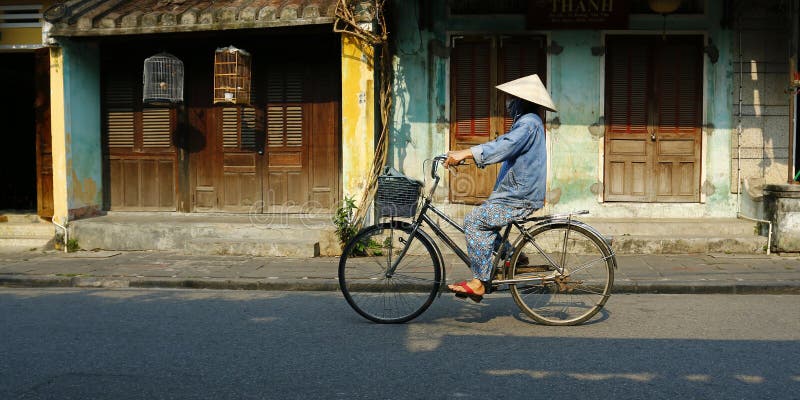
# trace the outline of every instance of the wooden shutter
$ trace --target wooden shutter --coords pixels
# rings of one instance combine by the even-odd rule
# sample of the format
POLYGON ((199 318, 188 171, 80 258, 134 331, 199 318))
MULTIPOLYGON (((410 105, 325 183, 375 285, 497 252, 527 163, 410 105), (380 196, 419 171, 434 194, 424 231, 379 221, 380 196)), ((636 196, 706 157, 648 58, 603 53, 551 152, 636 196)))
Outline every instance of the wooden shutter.
POLYGON ((702 67, 703 63, 702 38, 698 37, 675 38, 661 43, 654 67, 656 74, 654 93, 658 101, 655 124, 654 161, 655 168, 654 191, 655 201, 666 202, 699 202, 702 108, 702 67))
POLYGON ((134 86, 130 76, 122 73, 114 72, 110 72, 104 87, 103 97, 105 104, 105 118, 108 148, 113 151, 118 149, 122 149, 128 151, 132 151, 135 144, 135 109, 134 86))
MULTIPOLYGON (((499 68, 500 70, 500 79, 498 83, 503 83, 526 76, 537 73, 543 82, 547 82, 546 70, 545 66, 546 58, 546 54, 544 50, 545 42, 543 38, 536 36, 537 37, 515 38, 507 38, 501 39, 500 60, 499 68)), ((503 129, 507 133, 510 129, 513 121, 507 114, 504 109, 499 112, 504 112, 503 129)), ((502 92, 498 92, 502 99, 497 104, 504 107, 505 101, 505 97, 502 92)))
POLYGON ((303 147, 303 141, 304 98, 303 77, 301 71, 287 71, 283 72, 273 72, 268 79, 267 110, 267 147, 303 147))
POLYGON ((142 149, 166 149, 172 147, 173 118, 172 117, 173 111, 167 108, 145 108, 142 112, 142 149))
POLYGON ((257 149, 256 111, 254 107, 244 106, 246 107, 226 107, 222 109, 222 127, 223 147, 227 150, 233 149, 240 150, 253 150, 257 149))
POLYGON ((451 65, 453 80, 455 107, 454 119, 457 136, 490 136, 490 120, 491 110, 490 106, 491 88, 490 68, 491 62, 491 42, 487 41, 472 42, 464 41, 458 41, 452 53, 451 65))
POLYGON ((141 70, 141 60, 127 60, 108 57, 102 61, 102 113, 106 159, 109 164, 106 189, 106 207, 113 210, 150 211, 176 211, 176 149, 173 138, 176 128, 176 110, 166 107, 151 107, 142 103, 141 70))
POLYGON ((649 93, 650 80, 648 64, 648 58, 650 54, 647 43, 635 41, 631 42, 615 43, 609 50, 607 68, 607 97, 610 101, 607 108, 606 116, 610 122, 609 127, 610 132, 643 134, 647 133, 648 113, 650 97, 649 93))
POLYGON ((305 86, 316 78, 306 71, 314 67, 298 65, 275 65, 269 70, 267 78, 266 117, 267 191, 265 198, 266 212, 300 212, 309 199, 308 183, 308 151, 312 134, 307 121, 312 118, 307 111, 312 107, 312 86, 305 86))
POLYGON ((619 37, 607 37, 606 76, 606 117, 604 185, 604 196, 606 201, 673 202, 699 202, 699 183, 702 106, 702 39, 698 37, 670 37, 665 40, 655 36, 619 37))

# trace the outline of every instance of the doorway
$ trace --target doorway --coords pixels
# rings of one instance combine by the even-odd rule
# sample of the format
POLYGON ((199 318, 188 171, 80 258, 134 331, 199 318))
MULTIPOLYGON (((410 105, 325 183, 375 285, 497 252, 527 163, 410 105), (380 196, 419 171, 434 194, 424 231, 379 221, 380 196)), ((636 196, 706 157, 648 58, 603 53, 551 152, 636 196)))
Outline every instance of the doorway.
POLYGON ((651 202, 700 202, 701 145, 702 141, 702 98, 703 36, 669 36, 664 39, 660 36, 608 36, 607 42, 605 97, 606 132, 605 136, 604 201, 651 202))
POLYGON ((34 53, 0 53, 0 86, 9 98, 0 109, 0 120, 2 124, 3 151, 0 157, 0 210, 34 211, 37 207, 36 146, 36 123, 34 107, 36 88, 34 69, 36 64, 34 53))

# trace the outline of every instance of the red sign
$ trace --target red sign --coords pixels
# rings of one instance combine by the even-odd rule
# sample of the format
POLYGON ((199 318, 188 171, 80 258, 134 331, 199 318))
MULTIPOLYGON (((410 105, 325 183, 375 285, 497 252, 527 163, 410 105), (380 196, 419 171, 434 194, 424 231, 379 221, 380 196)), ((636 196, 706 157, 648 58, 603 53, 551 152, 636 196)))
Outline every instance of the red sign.
POLYGON ((527 21, 527 28, 532 30, 541 29, 628 29, 629 6, 628 0, 530 0, 528 8, 527 21))

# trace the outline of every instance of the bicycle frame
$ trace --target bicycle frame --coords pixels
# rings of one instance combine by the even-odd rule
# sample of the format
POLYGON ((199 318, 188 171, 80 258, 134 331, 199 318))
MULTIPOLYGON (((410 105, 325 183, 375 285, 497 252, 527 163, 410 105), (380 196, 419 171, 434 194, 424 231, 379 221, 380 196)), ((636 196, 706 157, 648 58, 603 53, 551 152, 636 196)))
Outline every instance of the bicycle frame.
MULTIPOLYGON (((404 257, 410 246, 415 234, 424 221, 434 233, 469 267, 470 259, 464 250, 458 246, 446 232, 428 216, 426 212, 431 211, 460 232, 465 233, 464 227, 460 225, 447 215, 432 204, 432 200, 441 178, 437 171, 436 164, 444 158, 440 156, 433 159, 433 167, 431 175, 434 180, 428 195, 423 197, 424 199, 422 207, 412 225, 412 230, 409 235, 409 239, 386 273, 387 278, 393 275, 399 261, 404 257)), ((502 238, 502 243, 507 242, 512 226, 517 228, 522 236, 526 237, 553 268, 553 272, 547 276, 516 279, 492 280, 490 287, 506 284, 513 284, 527 282, 541 282, 555 277, 556 273, 560 275, 564 274, 564 265, 563 254, 561 262, 556 262, 535 242, 523 225, 518 221, 512 221, 503 229, 502 238)), ((551 222, 565 219, 562 215, 554 215, 539 219, 536 226, 551 222)), ((504 255, 507 258, 502 258, 499 252, 494 255, 493 266, 493 276, 500 261, 510 259, 513 253, 504 255)), ((571 223, 572 214, 566 214, 566 221, 571 223)), ((569 228, 564 238, 565 244, 568 238, 569 228)), ((537 219, 528 219, 527 221, 533 221, 537 219)))

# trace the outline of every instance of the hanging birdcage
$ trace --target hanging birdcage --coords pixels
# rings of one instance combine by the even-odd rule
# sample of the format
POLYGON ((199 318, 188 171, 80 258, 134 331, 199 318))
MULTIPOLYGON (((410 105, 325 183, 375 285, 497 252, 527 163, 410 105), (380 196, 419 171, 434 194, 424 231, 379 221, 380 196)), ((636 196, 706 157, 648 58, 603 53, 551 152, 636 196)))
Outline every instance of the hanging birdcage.
POLYGON ((146 104, 163 105, 169 105, 183 102, 184 69, 183 62, 171 54, 165 53, 160 53, 148 58, 144 61, 143 84, 143 100, 146 104))
POLYGON ((250 104, 251 78, 251 58, 249 53, 243 50, 232 46, 217 49, 215 53, 214 76, 214 104, 250 104))

